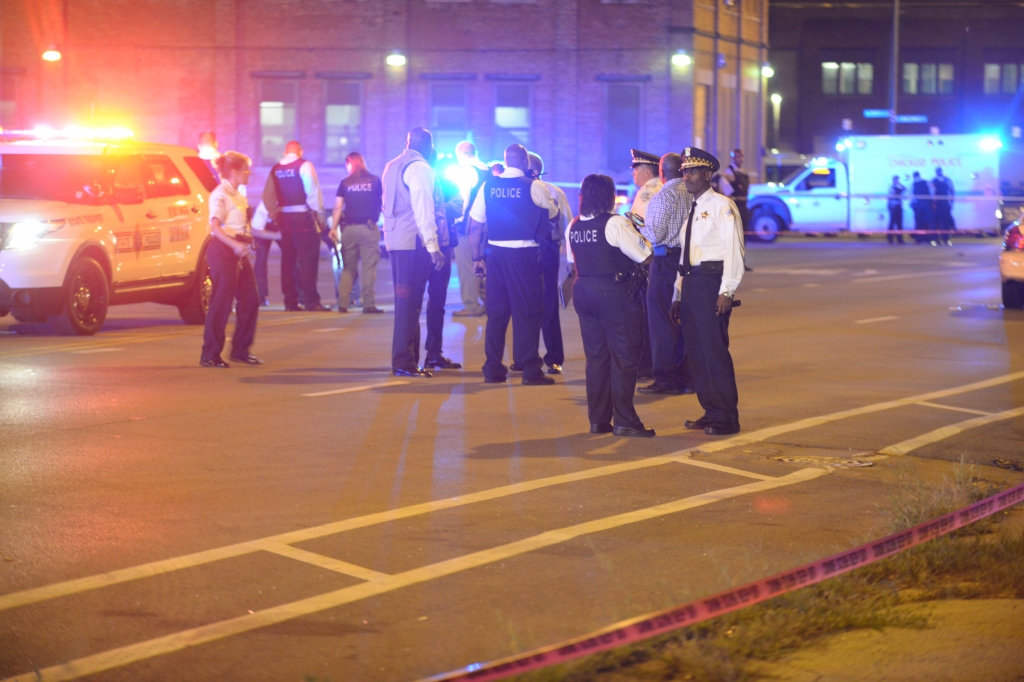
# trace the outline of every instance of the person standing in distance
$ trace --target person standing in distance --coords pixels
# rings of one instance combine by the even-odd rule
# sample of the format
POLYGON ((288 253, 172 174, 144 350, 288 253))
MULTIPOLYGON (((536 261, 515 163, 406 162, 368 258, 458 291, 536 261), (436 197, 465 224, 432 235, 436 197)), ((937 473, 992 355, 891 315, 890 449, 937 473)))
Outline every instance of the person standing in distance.
POLYGON ((930 184, 922 178, 918 171, 914 171, 913 177, 911 206, 914 214, 915 241, 919 244, 927 243, 931 238, 933 206, 930 184))
POLYGON ((613 433, 618 436, 653 437, 656 431, 644 427, 634 408, 633 400, 643 339, 644 311, 639 292, 629 293, 629 275, 635 264, 649 261, 652 256, 651 246, 624 217, 615 215, 615 186, 612 178, 602 175, 589 175, 583 181, 580 191, 579 218, 571 223, 568 236, 577 276, 573 284, 573 301, 579 320, 586 361, 586 389, 591 433, 613 433))
POLYGON ((672 321, 670 312, 681 249, 680 239, 688 217, 693 198, 687 190, 682 175, 680 154, 670 153, 661 157, 659 169, 663 187, 653 198, 647 208, 647 219, 641 232, 653 245, 653 259, 651 263, 646 298, 646 308, 653 365, 654 382, 638 389, 639 393, 673 395, 694 393, 693 379, 686 365, 685 344, 679 327, 672 321))
POLYGON ((890 216, 887 232, 899 231, 900 233, 895 235, 891 234, 887 234, 887 240, 890 245, 894 243, 905 244, 902 233, 903 227, 903 218, 902 195, 906 188, 900 182, 898 175, 894 175, 892 179, 892 183, 889 188, 889 195, 887 205, 890 216))
POLYGON ((485 347, 486 361, 482 368, 486 383, 505 383, 508 369, 502 362, 509 319, 513 325, 513 362, 523 368, 523 385, 553 385, 554 380, 544 375, 539 351, 540 333, 544 310, 542 281, 538 241, 551 230, 551 222, 558 214, 558 208, 543 183, 526 177, 529 168, 527 150, 521 144, 512 144, 504 153, 506 170, 496 177, 487 178, 470 211, 470 238, 476 275, 487 276, 487 318, 485 347), (488 236, 487 260, 485 266, 482 238, 485 223, 488 236))
MULTIPOLYGON (((452 182, 435 174, 435 181, 433 199, 438 241, 438 246, 445 259, 444 267, 430 270, 427 286, 425 360, 423 365, 425 369, 462 369, 462 364, 445 357, 443 353, 443 330, 448 289, 452 270, 452 253, 459 240, 451 226, 453 221, 463 213, 463 203, 457 187, 452 182)), ((430 165, 436 169, 438 155, 434 151, 429 158, 430 165)))
POLYGON ((358 152, 351 152, 346 158, 346 167, 349 174, 340 184, 337 190, 332 222, 336 227, 335 240, 341 244, 343 267, 339 289, 339 313, 346 313, 358 265, 363 311, 367 314, 379 314, 385 312, 375 305, 376 269, 380 260, 378 220, 381 216, 383 192, 380 178, 368 172, 363 156, 358 152))
POLYGON ((252 232, 255 243, 256 252, 255 273, 260 306, 269 306, 268 260, 271 246, 276 243, 280 251, 282 237, 278 228, 270 219, 270 215, 277 212, 277 205, 272 183, 267 185, 261 201, 254 213, 252 220, 252 232))
POLYGON ((478 157, 475 145, 468 141, 462 141, 455 147, 455 153, 458 164, 458 184, 464 207, 463 213, 453 224, 458 240, 453 253, 456 262, 463 308, 453 312, 453 317, 475 317, 485 315, 485 308, 481 301, 481 287, 479 279, 473 273, 472 251, 468 234, 469 219, 468 212, 485 179, 491 175, 489 169, 478 157))
POLYGON ((750 184, 750 177, 743 169, 744 155, 742 149, 736 148, 730 152, 731 160, 729 165, 721 174, 719 183, 721 194, 732 199, 738 210, 744 231, 746 231, 749 218, 747 208, 747 203, 750 184))
POLYGON ((706 151, 688 146, 681 155, 684 183, 694 199, 684 230, 683 244, 671 312, 673 320, 681 326, 698 399, 705 413, 700 419, 684 421, 685 428, 704 431, 707 435, 729 435, 739 432, 738 397, 733 363, 729 350, 728 328, 733 298, 744 274, 744 247, 742 226, 731 201, 711 189, 712 176, 719 168, 719 161, 706 151))
POLYGON ((226 340, 226 326, 233 304, 236 300, 236 321, 232 341, 231 359, 244 364, 259 365, 261 361, 249 353, 254 338, 259 306, 255 277, 248 255, 252 252, 253 242, 247 216, 248 202, 237 188, 245 185, 250 176, 251 160, 245 155, 235 152, 226 152, 216 160, 221 182, 209 196, 211 234, 212 238, 206 252, 212 283, 212 291, 206 319, 200 366, 215 368, 227 368, 231 366, 220 357, 226 340))
POLYGON ((957 229, 951 212, 953 204, 954 192, 953 182, 943 172, 942 167, 935 167, 936 176, 931 183, 934 189, 935 227, 943 233, 937 233, 938 241, 952 247, 952 233, 957 229))
POLYGON ((427 129, 417 127, 408 132, 406 150, 386 165, 382 176, 383 196, 384 238, 390 256, 394 286, 395 310, 392 350, 392 373, 396 376, 431 377, 432 373, 419 366, 420 331, 419 321, 426 286, 432 267, 440 271, 445 265, 445 258, 439 248, 435 221, 434 192, 435 182, 433 170, 427 161, 433 151, 432 134, 427 129))
POLYGON ((544 170, 544 161, 537 153, 529 152, 529 169, 528 177, 540 181, 558 207, 558 215, 551 221, 552 227, 550 235, 541 237, 539 244, 544 291, 544 312, 541 329, 546 352, 543 358, 548 374, 556 375, 561 374, 565 356, 559 316, 559 268, 565 232, 574 218, 566 195, 559 187, 541 180, 544 170))

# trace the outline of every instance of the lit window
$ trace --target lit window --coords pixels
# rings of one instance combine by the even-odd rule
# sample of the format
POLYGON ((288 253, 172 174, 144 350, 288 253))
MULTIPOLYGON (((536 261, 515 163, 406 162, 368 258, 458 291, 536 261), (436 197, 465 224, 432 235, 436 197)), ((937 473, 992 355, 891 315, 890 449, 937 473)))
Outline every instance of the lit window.
POLYGON ((954 65, 948 64, 938 64, 938 93, 944 95, 953 94, 954 88, 954 65))
POLYGON ((630 150, 634 148, 640 148, 641 126, 641 86, 634 84, 607 84, 606 134, 606 168, 622 178, 630 166, 631 155, 630 150))
POLYGON ((855 93, 856 65, 853 63, 844 62, 840 64, 839 79, 839 90, 840 94, 851 94, 855 93))
POLYGON ((1018 64, 1002 64, 1002 76, 1001 81, 1003 94, 1013 94, 1017 91, 1018 64))
POLYGON ((998 94, 1000 87, 1000 64, 984 64, 984 94, 998 94))
POLYGON ((921 65, 920 76, 920 93, 924 95, 934 95, 937 91, 937 69, 936 64, 928 63, 921 65))
POLYGON ((467 95, 467 85, 460 83, 438 83, 431 86, 431 130, 434 135, 434 145, 439 153, 453 153, 456 145, 467 138, 469 134, 467 95))
POLYGON ((495 137, 493 153, 496 157, 508 146, 515 143, 519 143, 528 146, 530 141, 530 86, 526 84, 496 84, 495 89, 495 137))
POLYGON ((857 63, 857 93, 863 95, 869 95, 872 93, 873 81, 873 64, 869 63, 857 63))
POLYGON ((361 89, 358 83, 339 81, 327 81, 326 88, 325 126, 326 141, 325 163, 331 165, 342 165, 350 152, 359 150, 361 142, 360 130, 361 124, 361 89))
POLYGON ((822 94, 865 95, 872 95, 873 85, 873 63, 836 62, 821 62, 822 72, 822 94))
POLYGON ((822 72, 822 90, 823 94, 837 94, 838 90, 837 88, 839 68, 839 64, 835 62, 825 62, 821 64, 822 72))
POLYGON ((903 93, 913 95, 918 94, 919 65, 916 63, 904 63, 903 68, 903 93))
POLYGON ((266 80, 261 82, 261 97, 259 105, 261 142, 260 147, 260 156, 262 165, 272 165, 278 162, 284 153, 286 143, 297 137, 296 121, 296 83, 276 80, 266 80))

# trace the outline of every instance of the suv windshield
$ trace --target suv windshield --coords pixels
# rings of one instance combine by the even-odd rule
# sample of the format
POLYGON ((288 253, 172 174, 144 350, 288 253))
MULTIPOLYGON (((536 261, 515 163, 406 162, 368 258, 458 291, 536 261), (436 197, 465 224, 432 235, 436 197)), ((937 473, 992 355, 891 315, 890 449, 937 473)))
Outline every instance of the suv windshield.
POLYGON ((807 166, 804 165, 797 168, 787 175, 778 185, 785 186, 789 186, 799 175, 805 171, 807 166))
POLYGON ((17 199, 50 200, 81 204, 100 204, 109 184, 110 157, 95 155, 12 154, 2 154, 0 158, 0 198, 17 199))

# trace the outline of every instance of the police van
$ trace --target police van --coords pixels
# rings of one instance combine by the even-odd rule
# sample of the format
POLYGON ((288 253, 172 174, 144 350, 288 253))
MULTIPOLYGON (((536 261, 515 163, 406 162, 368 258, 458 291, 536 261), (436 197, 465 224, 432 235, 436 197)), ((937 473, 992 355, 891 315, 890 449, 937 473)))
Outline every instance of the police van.
POLYGON ((157 302, 177 306, 184 323, 203 324, 212 287, 204 253, 209 237, 208 198, 217 183, 208 165, 190 148, 132 141, 126 131, 73 131, 68 134, 0 133, 0 316, 11 314, 19 322, 49 322, 59 333, 92 335, 102 327, 110 305, 140 302, 157 302))

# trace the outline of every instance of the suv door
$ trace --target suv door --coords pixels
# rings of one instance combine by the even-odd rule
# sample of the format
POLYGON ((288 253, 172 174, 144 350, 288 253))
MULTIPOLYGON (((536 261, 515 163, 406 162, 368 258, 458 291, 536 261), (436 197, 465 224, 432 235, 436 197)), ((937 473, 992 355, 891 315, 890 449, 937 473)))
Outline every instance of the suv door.
POLYGON ((795 228, 801 230, 826 229, 845 229, 847 204, 844 190, 839 185, 836 167, 817 166, 812 168, 795 187, 791 198, 787 199, 795 228))
POLYGON ((165 277, 181 277, 189 274, 194 267, 194 262, 197 257, 198 245, 193 248, 192 239, 195 202, 190 200, 190 189, 185 179, 170 158, 164 155, 146 155, 141 158, 147 198, 145 216, 150 225, 160 230, 163 240, 160 276, 165 277))
POLYGON ((142 173, 141 156, 119 156, 114 163, 114 171, 111 186, 112 208, 119 222, 113 230, 115 239, 114 268, 114 283, 125 283, 157 279, 160 275, 160 267, 162 238, 159 229, 151 226, 145 215, 145 184, 142 173))

